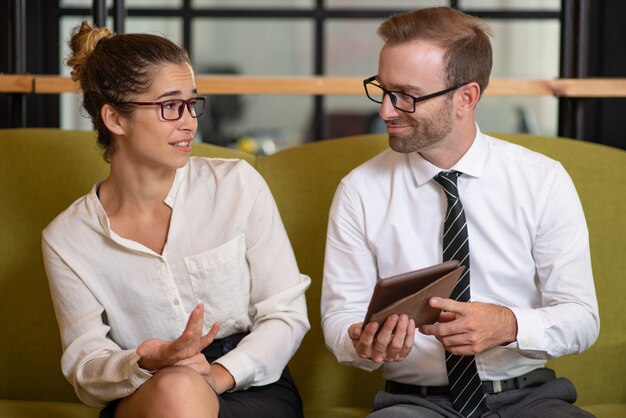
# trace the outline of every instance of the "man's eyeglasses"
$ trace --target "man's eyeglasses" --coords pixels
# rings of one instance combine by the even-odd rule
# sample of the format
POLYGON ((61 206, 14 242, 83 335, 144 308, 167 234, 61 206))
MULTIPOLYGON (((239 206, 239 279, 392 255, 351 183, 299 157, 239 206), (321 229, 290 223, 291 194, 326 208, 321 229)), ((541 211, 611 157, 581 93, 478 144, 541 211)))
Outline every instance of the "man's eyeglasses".
POLYGON ((198 96, 187 100, 179 99, 174 99, 157 102, 122 102, 114 103, 119 105, 128 104, 142 106, 159 105, 161 109, 161 115, 164 120, 171 121, 175 121, 182 118, 185 109, 186 107, 193 118, 197 118, 203 115, 205 109, 206 97, 198 96))
POLYGON ((423 96, 415 97, 402 92, 388 90, 381 86, 376 80, 376 76, 373 76, 362 81, 368 98, 377 103, 382 104, 385 95, 388 95, 394 108, 400 111, 408 113, 415 113, 416 103, 440 96, 457 89, 469 83, 467 82, 458 84, 440 91, 423 96))

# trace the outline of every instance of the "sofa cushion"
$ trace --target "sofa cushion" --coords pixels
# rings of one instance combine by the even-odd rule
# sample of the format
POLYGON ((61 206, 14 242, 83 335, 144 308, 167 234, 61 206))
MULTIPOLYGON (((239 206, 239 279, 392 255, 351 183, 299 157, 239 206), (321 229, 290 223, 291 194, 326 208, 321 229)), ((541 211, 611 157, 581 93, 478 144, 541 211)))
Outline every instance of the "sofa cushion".
POLYGON ((5 418, 98 418, 99 412, 99 408, 92 408, 79 403, 61 402, 14 401, 7 400, 0 400, 0 417, 5 418))

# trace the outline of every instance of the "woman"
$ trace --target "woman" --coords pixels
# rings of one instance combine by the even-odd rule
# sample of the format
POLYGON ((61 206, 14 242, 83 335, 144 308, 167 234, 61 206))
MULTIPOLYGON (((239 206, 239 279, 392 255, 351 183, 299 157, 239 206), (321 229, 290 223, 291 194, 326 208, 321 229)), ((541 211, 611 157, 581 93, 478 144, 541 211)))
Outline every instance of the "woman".
POLYGON ((85 22, 72 33, 70 65, 73 79, 81 84, 84 107, 92 119, 111 170, 109 176, 57 217, 43 232, 43 254, 63 344, 62 370, 82 401, 92 406, 105 405, 100 417, 289 417, 302 415, 301 400, 286 365, 309 328, 304 293, 311 279, 301 275, 270 191, 258 172, 241 160, 189 158, 198 118, 203 112, 205 99, 198 96, 189 57, 185 51, 163 37, 143 34, 114 35, 106 29, 93 28, 85 22))

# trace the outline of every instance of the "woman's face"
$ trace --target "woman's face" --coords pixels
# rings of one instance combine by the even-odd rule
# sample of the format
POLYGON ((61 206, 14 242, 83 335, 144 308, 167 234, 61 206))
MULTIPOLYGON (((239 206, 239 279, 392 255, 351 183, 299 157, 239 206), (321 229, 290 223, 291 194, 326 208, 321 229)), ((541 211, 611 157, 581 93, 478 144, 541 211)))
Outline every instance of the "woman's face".
MULTIPOLYGON (((186 164, 191 151, 193 138, 197 128, 197 119, 193 118, 186 107, 181 118, 177 120, 165 120, 162 116, 161 106, 157 105, 135 106, 133 113, 130 117, 125 118, 125 134, 117 138, 116 149, 111 160, 113 164, 121 160, 125 164, 131 164, 137 168, 142 167, 160 169, 178 169, 186 164)), ((166 102, 170 100, 180 99, 187 100, 197 95, 193 71, 188 64, 166 64, 155 70, 152 85, 148 91, 129 100, 136 102, 166 102)))

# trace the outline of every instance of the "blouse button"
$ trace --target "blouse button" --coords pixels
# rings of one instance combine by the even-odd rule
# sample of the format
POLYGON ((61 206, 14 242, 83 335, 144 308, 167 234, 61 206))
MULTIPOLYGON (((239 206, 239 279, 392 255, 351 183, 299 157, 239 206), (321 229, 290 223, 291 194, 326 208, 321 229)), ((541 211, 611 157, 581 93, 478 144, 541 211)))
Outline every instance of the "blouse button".
POLYGON ((180 303, 178 299, 175 299, 173 302, 174 305, 179 305, 179 303, 180 303))

